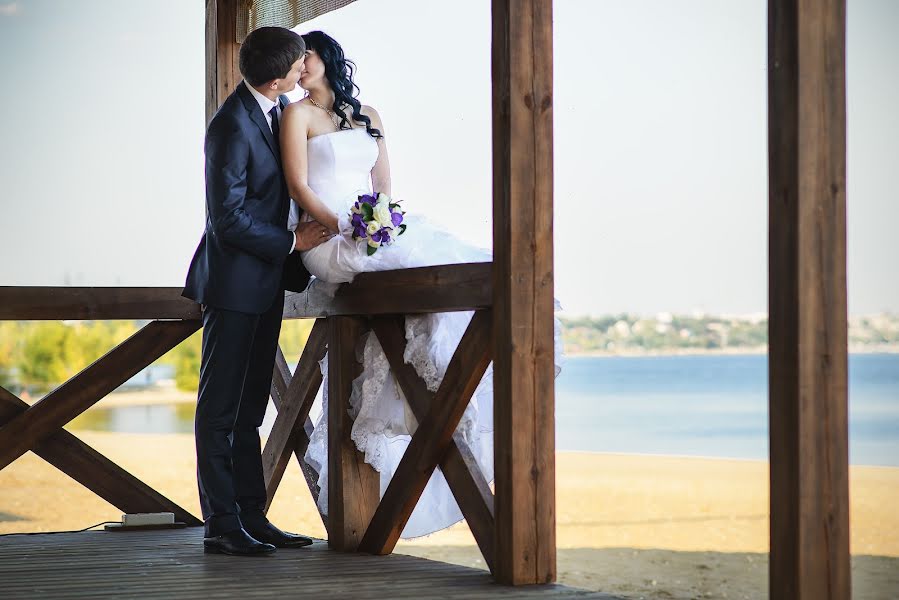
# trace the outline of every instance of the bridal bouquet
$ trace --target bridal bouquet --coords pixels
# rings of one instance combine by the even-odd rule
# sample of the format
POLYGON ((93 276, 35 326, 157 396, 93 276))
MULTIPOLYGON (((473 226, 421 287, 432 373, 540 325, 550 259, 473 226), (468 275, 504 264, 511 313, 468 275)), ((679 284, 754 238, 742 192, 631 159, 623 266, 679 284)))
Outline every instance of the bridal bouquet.
POLYGON ((349 218, 353 229, 352 236, 353 240, 367 240, 367 253, 370 257, 382 246, 391 244, 397 236, 402 235, 406 229, 403 219, 405 212, 401 210, 398 201, 394 201, 384 193, 361 194, 351 208, 349 218))

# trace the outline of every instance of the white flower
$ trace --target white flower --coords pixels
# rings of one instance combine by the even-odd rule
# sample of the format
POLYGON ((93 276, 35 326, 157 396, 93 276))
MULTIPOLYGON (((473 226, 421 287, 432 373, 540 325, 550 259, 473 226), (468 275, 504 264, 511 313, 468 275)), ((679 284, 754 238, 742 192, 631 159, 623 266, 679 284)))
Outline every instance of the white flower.
POLYGON ((361 208, 354 203, 352 207, 351 208, 351 212, 354 214, 362 214, 362 212, 361 208))
POLYGON ((374 209, 374 218, 379 222, 381 227, 393 228, 391 212, 389 206, 389 202, 380 200, 374 209))
POLYGON ((381 229, 381 227, 377 221, 373 221, 369 222, 366 229, 367 229, 367 233, 370 235, 375 233, 381 229))
POLYGON ((372 247, 373 248, 379 248, 381 244, 381 242, 375 241, 370 238, 369 238, 367 242, 368 246, 372 247))

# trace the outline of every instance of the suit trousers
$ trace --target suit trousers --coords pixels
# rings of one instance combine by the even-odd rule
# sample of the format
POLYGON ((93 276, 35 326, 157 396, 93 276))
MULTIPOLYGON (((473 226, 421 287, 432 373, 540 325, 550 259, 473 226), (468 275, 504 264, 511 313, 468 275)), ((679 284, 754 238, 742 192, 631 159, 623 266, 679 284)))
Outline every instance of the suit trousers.
POLYGON ((268 402, 283 312, 284 296, 280 293, 270 308, 260 316, 208 306, 203 309, 203 336, 198 401, 195 419, 198 488, 207 537, 217 536, 244 527, 258 528, 267 522, 264 513, 266 498, 258 428, 262 423, 268 402))

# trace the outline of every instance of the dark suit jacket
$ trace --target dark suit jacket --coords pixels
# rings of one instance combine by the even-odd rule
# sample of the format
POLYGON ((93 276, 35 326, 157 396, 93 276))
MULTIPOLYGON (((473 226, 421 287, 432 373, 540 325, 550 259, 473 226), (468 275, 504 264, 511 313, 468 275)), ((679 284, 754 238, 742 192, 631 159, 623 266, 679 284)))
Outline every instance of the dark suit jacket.
MULTIPOLYGON (((200 303, 219 308, 253 314, 262 314, 285 289, 303 291, 310 277, 302 265, 298 252, 290 253, 293 235, 286 229, 290 199, 282 169, 279 148, 259 105, 242 81, 225 101, 208 126, 205 141, 206 200, 207 216, 205 231, 191 262, 183 295, 200 303)), ((287 98, 281 97, 282 111, 287 98)))

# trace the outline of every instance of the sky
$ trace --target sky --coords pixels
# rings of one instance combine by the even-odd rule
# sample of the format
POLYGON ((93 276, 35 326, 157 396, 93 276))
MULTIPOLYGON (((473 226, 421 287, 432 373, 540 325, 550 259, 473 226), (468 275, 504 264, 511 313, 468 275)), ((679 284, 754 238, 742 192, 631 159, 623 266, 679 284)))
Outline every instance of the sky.
MULTIPOLYGON (((691 312, 741 314, 766 312, 767 298, 766 7, 764 0, 632 0, 554 0, 554 145, 555 293, 568 314, 691 312)), ((0 225, 0 285, 180 286, 203 226, 204 8, 201 2, 117 0, 0 0, 0 225)), ((490 13, 484 0, 456 0, 451 9, 418 0, 363 0, 298 27, 299 32, 321 28, 336 38, 356 65, 362 101, 377 108, 383 118, 391 157, 394 195, 475 245, 491 245, 490 13)), ((847 41, 848 115, 848 270, 850 314, 899 312, 899 73, 899 1, 849 0, 847 41)))

